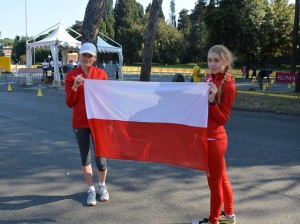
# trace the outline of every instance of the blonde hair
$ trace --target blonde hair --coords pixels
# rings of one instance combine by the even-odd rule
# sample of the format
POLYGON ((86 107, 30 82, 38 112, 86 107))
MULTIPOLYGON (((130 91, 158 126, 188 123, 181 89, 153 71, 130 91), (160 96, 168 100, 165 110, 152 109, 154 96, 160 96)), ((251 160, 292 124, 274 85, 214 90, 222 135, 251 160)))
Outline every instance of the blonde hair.
POLYGON ((227 81, 228 77, 228 76, 231 72, 233 63, 235 58, 233 54, 228 50, 228 48, 222 45, 215 45, 209 49, 208 53, 214 53, 219 55, 221 59, 225 62, 226 65, 224 73, 226 73, 225 74, 221 83, 218 89, 217 95, 218 97, 218 103, 220 104, 221 97, 222 93, 223 84, 227 81))

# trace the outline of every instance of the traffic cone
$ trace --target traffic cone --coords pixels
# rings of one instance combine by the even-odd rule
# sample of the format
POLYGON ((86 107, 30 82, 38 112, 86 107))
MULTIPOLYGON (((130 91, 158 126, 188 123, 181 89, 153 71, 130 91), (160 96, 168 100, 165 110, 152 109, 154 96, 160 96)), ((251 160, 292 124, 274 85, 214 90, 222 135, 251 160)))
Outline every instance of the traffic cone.
POLYGON ((7 92, 8 91, 12 91, 12 88, 10 84, 8 84, 7 92))
POLYGON ((274 84, 274 80, 272 78, 271 83, 272 84, 274 84))
POLYGON ((43 96, 42 92, 41 87, 38 88, 38 92, 37 96, 43 96))
POLYGON ((263 87, 263 91, 266 91, 267 88, 267 84, 264 84, 263 87))
POLYGON ((291 88, 291 83, 289 83, 288 88, 291 88))
POLYGON ((292 86, 296 85, 295 84, 294 80, 292 83, 292 86))

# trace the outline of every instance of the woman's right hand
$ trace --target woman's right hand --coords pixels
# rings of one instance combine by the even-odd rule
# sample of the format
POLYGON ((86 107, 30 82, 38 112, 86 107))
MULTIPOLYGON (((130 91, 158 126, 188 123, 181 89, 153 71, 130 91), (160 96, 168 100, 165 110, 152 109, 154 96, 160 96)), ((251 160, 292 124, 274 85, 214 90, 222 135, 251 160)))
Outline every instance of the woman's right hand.
POLYGON ((72 88, 73 91, 77 91, 77 88, 84 83, 84 79, 81 74, 79 75, 77 75, 74 81, 72 88))
POLYGON ((209 102, 213 102, 215 100, 215 96, 217 93, 218 89, 216 85, 212 82, 210 82, 209 85, 209 91, 208 100, 209 102))

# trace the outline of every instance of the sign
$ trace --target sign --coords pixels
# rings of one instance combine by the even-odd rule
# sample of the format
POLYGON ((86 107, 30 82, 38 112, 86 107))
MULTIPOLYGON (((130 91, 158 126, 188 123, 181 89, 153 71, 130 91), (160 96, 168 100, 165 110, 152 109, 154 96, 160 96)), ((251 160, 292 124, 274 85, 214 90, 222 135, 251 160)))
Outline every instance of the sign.
POLYGON ((297 77, 297 73, 281 72, 276 72, 276 76, 275 81, 278 82, 282 82, 291 83, 296 82, 297 77))

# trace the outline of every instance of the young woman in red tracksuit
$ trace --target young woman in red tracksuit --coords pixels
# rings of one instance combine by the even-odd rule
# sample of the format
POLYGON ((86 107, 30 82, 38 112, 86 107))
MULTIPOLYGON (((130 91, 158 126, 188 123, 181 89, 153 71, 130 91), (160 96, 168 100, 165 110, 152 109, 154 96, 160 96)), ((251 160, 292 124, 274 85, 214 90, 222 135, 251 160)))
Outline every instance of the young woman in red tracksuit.
MULTIPOLYGON (((84 90, 84 79, 94 79, 107 80, 108 78, 104 70, 94 67, 93 64, 96 60, 97 51, 95 45, 91 43, 83 43, 79 53, 80 55, 81 65, 75 69, 69 71, 66 76, 65 86, 66 94, 66 104, 73 109, 72 125, 78 144, 80 152, 83 175, 88 186, 88 190, 87 205, 91 206, 96 205, 96 194, 93 179, 93 175, 91 163, 90 142, 91 136, 91 132, 88 121, 85 107, 84 90)), ((98 156, 95 156, 95 161, 97 168, 97 173, 99 182, 98 184, 100 195, 100 200, 105 201, 109 200, 109 195, 105 183, 107 172, 106 158, 98 156)))
POLYGON ((227 48, 221 45, 214 45, 208 52, 208 64, 211 74, 206 79, 210 86, 208 99, 209 103, 208 128, 208 163, 209 169, 207 173, 207 179, 211 194, 210 195, 210 216, 202 221, 197 221, 192 223, 213 224, 217 224, 219 220, 226 221, 226 223, 236 223, 236 218, 234 214, 233 193, 231 184, 228 178, 226 170, 225 153, 227 149, 227 136, 224 126, 228 120, 236 94, 234 78, 233 80, 230 75, 231 69, 231 65, 233 61, 233 56, 227 48), (222 212, 222 207, 224 204, 224 211, 222 212))

